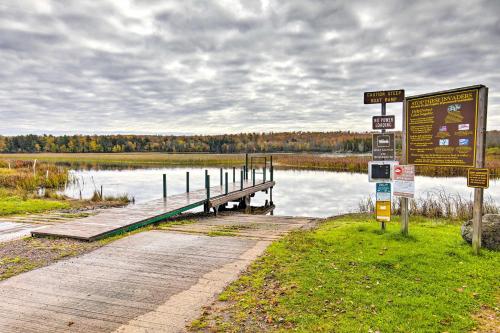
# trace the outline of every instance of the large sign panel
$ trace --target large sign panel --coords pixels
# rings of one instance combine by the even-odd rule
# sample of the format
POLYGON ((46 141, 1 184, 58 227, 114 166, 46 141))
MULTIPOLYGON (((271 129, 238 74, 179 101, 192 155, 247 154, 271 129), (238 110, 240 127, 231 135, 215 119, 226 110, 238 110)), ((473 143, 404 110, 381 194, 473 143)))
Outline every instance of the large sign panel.
POLYGON ((408 160, 408 164, 465 167, 474 167, 476 128, 478 109, 478 89, 469 89, 414 98, 408 97, 406 103, 406 144, 408 160))
POLYGON ((405 94, 404 90, 391 90, 387 91, 364 92, 364 104, 371 104, 386 103, 403 102, 405 94))
POLYGON ((394 133, 375 133, 372 137, 372 157, 374 161, 395 160, 395 142, 394 133))

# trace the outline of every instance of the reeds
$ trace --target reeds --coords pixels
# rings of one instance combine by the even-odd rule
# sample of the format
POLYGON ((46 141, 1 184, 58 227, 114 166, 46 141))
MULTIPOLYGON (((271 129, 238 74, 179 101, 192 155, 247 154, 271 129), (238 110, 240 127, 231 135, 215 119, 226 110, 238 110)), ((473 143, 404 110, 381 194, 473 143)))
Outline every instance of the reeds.
MULTIPOLYGON (((446 218, 451 220, 462 221, 468 220, 472 218, 473 202, 472 198, 468 199, 457 193, 453 194, 448 193, 442 188, 426 192, 424 196, 414 199, 409 199, 409 209, 410 215, 427 217, 432 218, 446 218)), ((360 201, 358 205, 358 211, 365 213, 374 213, 375 209, 375 204, 372 198, 370 197, 360 201)), ((483 206, 483 214, 499 214, 500 210, 491 197, 487 197, 484 201, 483 206)), ((397 199, 392 201, 392 215, 401 215, 400 200, 397 199)))
POLYGON ((17 189, 23 191, 33 191, 39 188, 58 188, 64 185, 71 179, 67 169, 62 167, 47 163, 43 164, 26 161, 16 161, 11 164, 11 168, 0 168, 0 187, 11 189, 17 189))

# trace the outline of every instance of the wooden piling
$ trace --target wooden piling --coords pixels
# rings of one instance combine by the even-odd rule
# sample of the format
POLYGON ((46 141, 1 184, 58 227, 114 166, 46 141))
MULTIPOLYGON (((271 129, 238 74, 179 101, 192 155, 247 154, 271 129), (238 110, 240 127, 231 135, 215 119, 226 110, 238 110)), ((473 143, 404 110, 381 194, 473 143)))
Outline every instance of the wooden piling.
POLYGON ((167 196, 167 187, 166 178, 166 174, 163 174, 163 198, 166 198, 167 196))

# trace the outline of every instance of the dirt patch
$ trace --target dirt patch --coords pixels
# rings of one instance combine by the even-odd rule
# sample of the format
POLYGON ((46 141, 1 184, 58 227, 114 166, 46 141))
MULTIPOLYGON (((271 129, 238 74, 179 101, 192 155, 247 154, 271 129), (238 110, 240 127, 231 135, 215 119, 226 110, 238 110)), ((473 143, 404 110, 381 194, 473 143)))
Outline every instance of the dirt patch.
POLYGON ((34 238, 25 238, 4 243, 0 243, 0 280, 3 280, 26 271, 48 265, 62 258, 73 256, 88 252, 103 245, 100 241, 92 243, 68 239, 34 238))
POLYGON ((477 329, 472 330, 472 333, 500 333, 500 309, 496 308, 494 309, 487 307, 483 307, 480 312, 475 315, 474 318, 477 321, 478 325, 477 329))

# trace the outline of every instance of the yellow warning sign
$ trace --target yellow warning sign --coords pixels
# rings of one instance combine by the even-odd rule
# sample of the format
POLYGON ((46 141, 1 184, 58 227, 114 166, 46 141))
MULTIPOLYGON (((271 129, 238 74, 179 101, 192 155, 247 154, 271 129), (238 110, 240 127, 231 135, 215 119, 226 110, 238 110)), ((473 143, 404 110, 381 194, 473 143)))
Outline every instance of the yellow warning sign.
POLYGON ((390 221, 391 213, 391 201, 377 201, 376 204, 376 217, 377 221, 385 222, 389 222, 390 221))

